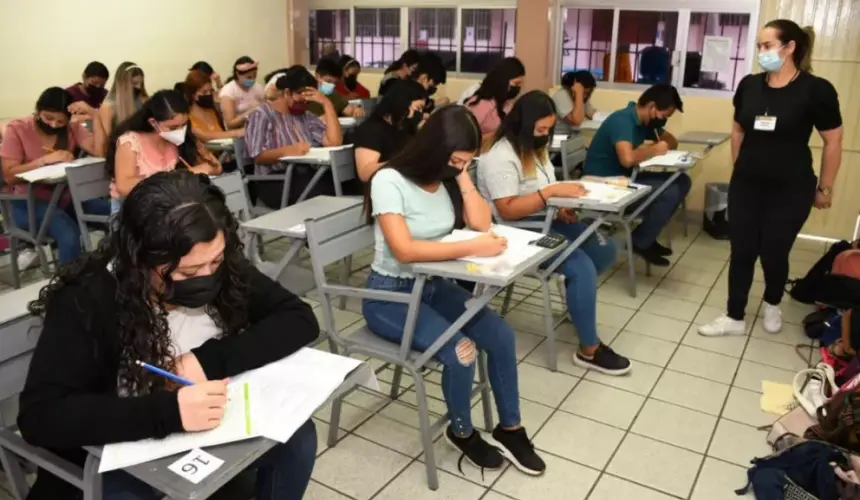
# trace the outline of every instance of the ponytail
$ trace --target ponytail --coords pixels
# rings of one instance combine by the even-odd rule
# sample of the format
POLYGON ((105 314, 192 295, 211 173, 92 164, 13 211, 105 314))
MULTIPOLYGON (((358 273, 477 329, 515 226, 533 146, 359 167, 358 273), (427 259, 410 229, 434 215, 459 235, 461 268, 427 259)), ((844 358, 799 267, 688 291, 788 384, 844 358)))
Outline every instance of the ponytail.
POLYGON ((816 37, 816 36, 813 26, 806 26, 801 29, 806 38, 806 45, 805 50, 802 55, 796 63, 799 70, 809 73, 812 73, 812 52, 816 37))
POLYGON ((783 46, 788 45, 790 42, 794 42, 795 46, 792 58, 794 63, 798 70, 810 73, 812 72, 812 51, 815 40, 815 33, 813 27, 809 26, 801 28, 796 22, 786 19, 776 19, 765 24, 765 28, 770 28, 775 29, 778 33, 778 38, 783 46))

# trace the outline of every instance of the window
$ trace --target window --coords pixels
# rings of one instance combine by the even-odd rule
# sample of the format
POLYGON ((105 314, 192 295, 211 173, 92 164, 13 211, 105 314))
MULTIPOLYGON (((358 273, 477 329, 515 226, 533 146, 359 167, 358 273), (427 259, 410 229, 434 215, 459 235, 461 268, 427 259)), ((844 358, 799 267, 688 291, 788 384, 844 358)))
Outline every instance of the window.
POLYGON ((309 18, 310 62, 314 65, 324 54, 325 45, 331 43, 342 54, 348 53, 351 49, 350 30, 350 10, 346 9, 338 10, 310 10, 309 18))
POLYGON ((486 73, 498 62, 505 57, 510 57, 514 55, 514 49, 516 14, 516 9, 463 9, 461 16, 461 72, 486 73))
POLYGON ((677 38, 678 12, 639 11, 620 11, 617 50, 617 55, 614 81, 620 83, 639 83, 643 84, 672 83, 672 56, 677 38))
POLYGON ((690 16, 690 24, 688 33, 683 80, 683 87, 722 90, 735 90, 740 81, 748 72, 747 54, 749 31, 751 16, 746 14, 692 12, 690 16), (728 60, 716 61, 710 59, 703 64, 703 55, 706 40, 724 44, 728 49, 728 60), (711 37, 721 37, 716 39, 711 37))
POLYGON ((581 70, 590 70, 598 81, 607 81, 610 70, 610 56, 612 42, 613 10, 609 9, 567 9, 563 14, 562 39, 562 73, 581 70))
POLYGON ((355 52, 354 56, 364 67, 375 68, 384 68, 391 64, 400 56, 401 50, 400 23, 400 8, 373 9, 355 8, 355 52))
POLYGON ((442 58, 447 70, 456 70, 456 41, 455 36, 456 8, 409 8, 409 48, 436 52, 442 58))

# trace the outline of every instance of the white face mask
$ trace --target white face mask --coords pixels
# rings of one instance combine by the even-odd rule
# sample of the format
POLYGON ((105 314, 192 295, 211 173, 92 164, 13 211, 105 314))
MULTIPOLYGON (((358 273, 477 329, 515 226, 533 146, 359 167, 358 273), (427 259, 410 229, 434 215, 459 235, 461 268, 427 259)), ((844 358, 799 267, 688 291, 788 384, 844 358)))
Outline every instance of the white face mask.
POLYGON ((185 142, 187 125, 179 129, 163 132, 165 131, 159 132, 160 137, 173 144, 177 146, 181 145, 185 142))

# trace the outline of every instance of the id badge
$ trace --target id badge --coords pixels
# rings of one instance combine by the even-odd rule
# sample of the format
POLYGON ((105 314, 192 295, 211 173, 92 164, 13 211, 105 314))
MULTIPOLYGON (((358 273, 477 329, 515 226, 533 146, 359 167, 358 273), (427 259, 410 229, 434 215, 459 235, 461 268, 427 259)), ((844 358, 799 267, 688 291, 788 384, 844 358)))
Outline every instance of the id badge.
POLYGON ((776 127, 777 122, 777 118, 774 116, 766 116, 756 116, 754 123, 754 129, 758 131, 774 131, 776 127))

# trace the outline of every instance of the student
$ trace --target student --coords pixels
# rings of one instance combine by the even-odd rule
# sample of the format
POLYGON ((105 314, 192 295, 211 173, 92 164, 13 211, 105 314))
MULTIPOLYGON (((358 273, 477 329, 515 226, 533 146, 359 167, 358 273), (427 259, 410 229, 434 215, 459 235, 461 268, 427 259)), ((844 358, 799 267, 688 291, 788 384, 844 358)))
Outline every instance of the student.
POLYGON ((331 42, 325 42, 322 47, 322 55, 320 60, 330 60, 336 63, 340 57, 340 54, 335 43, 331 42))
MULTIPOLYGON (((341 81, 342 77, 342 70, 335 60, 327 59, 321 59, 316 66, 315 74, 318 84, 318 89, 333 105, 337 116, 352 117, 364 117, 364 112, 363 108, 349 104, 347 100, 335 91, 337 83, 341 81)), ((325 113, 323 106, 313 102, 309 102, 307 107, 310 112, 317 116, 321 116, 325 113)))
POLYGON ((270 101, 276 99, 280 96, 281 92, 277 89, 276 85, 277 79, 284 75, 291 69, 289 68, 282 68, 274 71, 268 74, 264 77, 266 84, 264 88, 266 100, 270 101))
MULTIPOLYGON (((502 220, 512 221, 528 219, 544 221, 544 216, 539 213, 546 209, 546 199, 553 197, 579 197, 585 193, 579 183, 556 183, 554 168, 549 160, 547 147, 553 134, 557 111, 551 98, 543 92, 535 90, 525 94, 516 102, 492 141, 490 150, 479 159, 477 175, 480 192, 494 204, 495 210, 502 220)), ((559 266, 558 270, 565 278, 567 308, 579 339, 579 347, 573 358, 573 363, 578 366, 611 375, 623 375, 631 370, 631 362, 603 344, 598 337, 596 319, 597 277, 611 266, 615 259, 616 249, 612 241, 594 233, 559 266)), ((572 243, 586 230, 587 226, 577 220, 575 210, 561 209, 551 228, 572 243)))
POLYGON ((344 55, 339 59, 338 64, 342 71, 343 76, 341 80, 337 82, 335 90, 342 96, 347 99, 367 99, 371 98, 369 90, 358 81, 358 77, 361 72, 361 66, 359 62, 350 56, 344 55))
POLYGON ((409 49, 402 54, 399 58, 386 68, 383 77, 380 82, 380 86, 378 91, 378 95, 384 95, 387 90, 387 85, 395 79, 404 79, 410 77, 417 67, 422 56, 416 49, 409 49))
POLYGON ((440 107, 448 104, 451 101, 446 97, 433 98, 438 89, 438 85, 442 85, 446 83, 447 79, 447 71, 441 58, 436 53, 424 53, 421 58, 418 65, 409 77, 420 84, 427 90, 429 98, 424 110, 425 115, 433 112, 436 107, 440 107))
POLYGON ((466 101, 466 107, 472 111, 480 126, 485 145, 492 140, 506 115, 513 105, 514 100, 520 93, 525 76, 525 68, 521 61, 513 56, 505 59, 488 73, 473 96, 466 101))
POLYGON ((837 92, 828 80, 812 75, 811 62, 814 34, 811 28, 800 28, 794 21, 779 19, 766 24, 758 36, 758 62, 765 72, 747 76, 740 82, 734 97, 734 119, 731 142, 734 165, 729 194, 731 257, 730 255, 727 312, 710 323, 699 327, 699 333, 708 336, 732 334, 744 335, 747 331, 744 316, 756 261, 760 258, 765 280, 763 311, 763 326, 766 332, 778 333, 782 326, 780 304, 789 274, 789 253, 812 208, 825 209, 830 208, 841 159, 843 129, 837 92), (808 144, 814 127, 824 142, 820 177, 816 179, 811 151, 808 144))
POLYGON ((264 87, 256 82, 258 67, 258 63, 248 56, 242 56, 235 61, 231 77, 220 91, 221 106, 225 122, 228 129, 238 129, 244 126, 247 118, 254 110, 264 102, 265 98, 264 87))
POLYGON ((92 120, 105 99, 108 93, 105 87, 106 83, 109 78, 109 72, 107 67, 103 63, 96 61, 92 61, 86 66, 82 75, 83 80, 65 89, 72 96, 73 100, 69 111, 77 118, 83 121, 88 120, 92 120))
POLYGON ((95 117, 93 125, 93 131, 95 142, 96 156, 105 156, 108 144, 108 139, 117 123, 124 121, 139 109, 149 96, 146 90, 143 70, 133 62, 122 62, 116 70, 111 89, 95 117))
MULTIPOLYGON (((290 68, 276 80, 277 95, 251 113, 245 126, 246 147, 249 157, 253 158, 262 175, 284 170, 284 166, 278 162, 282 156, 301 156, 307 154, 311 147, 342 145, 342 131, 332 102, 317 90, 317 80, 303 66, 297 65, 290 68), (319 118, 308 111, 308 105, 312 102, 321 104, 326 112, 319 118)), ((281 209, 283 182, 260 182, 256 194, 269 208, 281 209)), ((300 165, 294 170, 292 186, 296 198, 305 188, 315 172, 313 168, 300 165)), ((330 174, 321 178, 309 196, 334 193, 330 174)))
MULTIPOLYGON (((86 453, 81 447, 165 437, 173 433, 202 431, 218 427, 225 410, 229 378, 284 358, 314 341, 320 330, 310 306, 256 269, 243 256, 236 222, 226 206, 224 194, 204 178, 184 172, 160 173, 139 184, 130 194, 105 245, 80 263, 63 269, 30 305, 31 314, 45 318, 20 400, 19 426, 24 439, 83 468, 86 453), (137 361, 150 363, 194 382, 192 386, 174 387, 166 379, 135 366, 137 361), (291 325, 286 336, 283 325, 291 325)), ((257 470, 256 498, 263 500, 301 500, 313 469, 317 447, 314 425, 309 419, 285 444, 278 444, 249 466, 257 470)), ((128 473, 118 470, 102 475, 105 500, 155 500, 163 497, 128 473)), ((79 498, 80 490, 41 469, 28 498, 35 500, 79 498)))
POLYGON ((407 79, 398 81, 393 83, 386 98, 379 103, 368 118, 357 127, 354 137, 355 156, 358 175, 362 182, 367 182, 380 167, 403 148, 416 133, 423 118, 423 110, 427 97, 427 91, 415 81, 407 79))
POLYGON ((106 158, 106 169, 111 178, 111 211, 115 214, 119 209, 123 200, 140 181, 159 172, 169 171, 189 165, 194 174, 218 175, 222 173, 222 166, 218 161, 195 136, 188 125, 189 119, 189 107, 184 97, 174 90, 163 90, 155 93, 134 115, 117 126, 112 135, 106 158))
MULTIPOLYGON (((57 86, 45 90, 37 100, 35 114, 28 117, 11 121, 7 126, 0 151, 4 188, 8 192, 26 194, 27 184, 15 176, 49 164, 73 161, 79 149, 94 154, 94 141, 91 133, 80 123, 72 122, 69 107, 74 98, 65 90, 57 86)), ((69 196, 65 194, 60 200, 59 205, 51 216, 47 233, 57 244, 59 264, 66 264, 75 260, 81 253, 81 234, 74 209, 69 196)), ((53 187, 39 184, 32 186, 35 199, 36 226, 42 226, 53 192, 53 187)), ((12 217, 17 226, 26 229, 30 229, 27 200, 11 201, 12 217)), ((82 203, 86 214, 105 215, 109 214, 109 206, 106 200, 96 199, 82 203)))
MULTIPOLYGON (((411 271, 413 263, 451 260, 472 255, 496 256, 505 250, 506 240, 490 233, 459 243, 433 242, 459 226, 487 232, 491 224, 490 207, 474 188, 467 169, 481 146, 481 135, 473 116, 461 106, 443 107, 431 117, 405 149, 395 156, 372 177, 365 198, 369 218, 375 219, 376 253, 366 285, 372 289, 411 293, 416 278, 411 271)), ((445 439, 475 465, 485 469, 500 469, 506 457, 520 470, 531 475, 542 475, 546 465, 536 453, 521 423, 516 364, 515 334, 509 325, 489 308, 484 308, 435 355, 443 365, 442 386, 451 422, 444 433, 445 439), (501 422, 492 433, 494 445, 488 444, 471 424, 471 391, 479 349, 488 354, 489 377, 501 422)), ((462 314, 470 297, 468 292, 449 280, 435 279, 425 283, 414 334, 413 349, 426 350, 462 314)), ((364 300, 362 309, 369 328, 374 334, 400 344, 407 319, 408 305, 386 301, 364 300)))
MULTIPOLYGON (((676 137, 664 129, 667 119, 677 111, 683 112, 683 104, 676 89, 672 85, 658 84, 647 89, 636 102, 630 102, 626 108, 614 112, 601 124, 588 149, 583 174, 599 176, 630 176, 633 168, 644 161, 678 147, 676 137)), ((632 232, 633 252, 641 257, 652 265, 664 267, 670 264, 667 258, 673 251, 657 243, 657 237, 686 197, 691 187, 691 180, 686 174, 682 174, 643 211, 643 222, 632 232)), ((670 173, 640 172, 636 178, 637 183, 649 185, 655 190, 665 183, 670 173)))
MULTIPOLYGON (((194 136, 204 143, 214 140, 235 138, 244 136, 244 128, 229 130, 225 130, 223 123, 223 117, 214 100, 214 91, 211 78, 201 71, 191 70, 182 85, 185 99, 189 104, 189 119, 194 136)), ((237 167, 235 160, 231 158, 229 161, 222 162, 222 168, 224 172, 233 172, 237 167)))
POLYGON ((552 98, 555 104, 559 120, 556 129, 556 133, 570 134, 581 125, 583 121, 592 119, 596 111, 589 101, 597 85, 595 78, 589 71, 568 72, 564 74, 561 80, 562 88, 553 93, 552 98))
POLYGON ((213 89, 213 91, 217 93, 223 86, 220 74, 216 72, 212 66, 208 63, 204 61, 197 61, 189 70, 189 72, 195 70, 203 72, 206 76, 210 77, 213 89))

